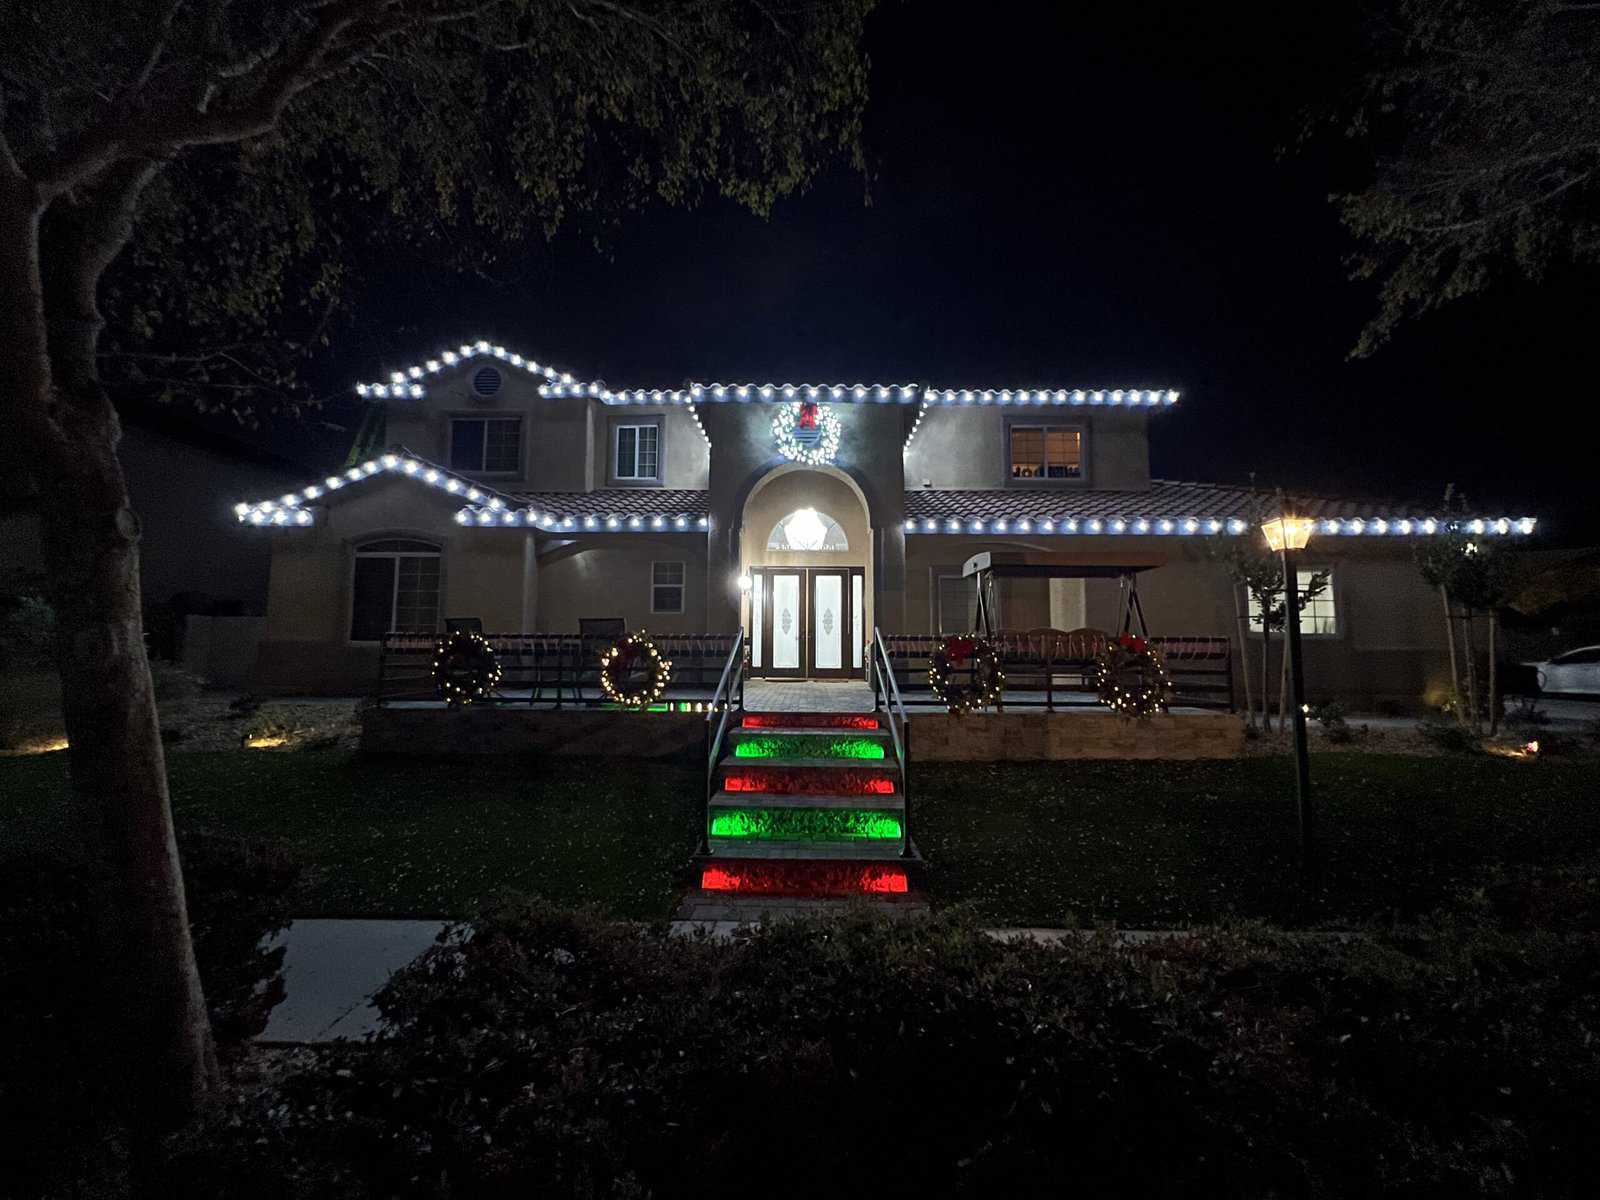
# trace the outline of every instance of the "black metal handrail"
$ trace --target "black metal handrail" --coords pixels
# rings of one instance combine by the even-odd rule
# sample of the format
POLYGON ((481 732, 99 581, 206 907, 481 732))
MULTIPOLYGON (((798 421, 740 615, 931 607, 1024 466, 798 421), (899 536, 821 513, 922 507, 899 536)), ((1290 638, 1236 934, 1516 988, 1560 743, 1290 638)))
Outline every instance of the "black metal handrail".
POLYGON ((879 708, 879 698, 882 698, 899 770, 902 807, 902 858, 914 856, 912 836, 912 804, 909 785, 910 725, 881 630, 874 626, 871 653, 875 709, 879 708))
POLYGON ((706 712, 707 758, 704 818, 702 824, 700 849, 703 853, 709 851, 710 811, 717 765, 733 704, 733 697, 736 691, 742 708, 744 689, 744 631, 742 627, 736 632, 720 678, 706 712), (710 729, 714 719, 716 723, 715 733, 710 729))

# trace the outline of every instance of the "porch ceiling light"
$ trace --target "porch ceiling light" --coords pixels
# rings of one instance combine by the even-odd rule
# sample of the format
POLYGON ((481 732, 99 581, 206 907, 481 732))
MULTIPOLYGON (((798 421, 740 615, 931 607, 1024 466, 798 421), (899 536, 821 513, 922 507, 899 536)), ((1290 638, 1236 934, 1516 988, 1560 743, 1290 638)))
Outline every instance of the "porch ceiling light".
POLYGON ((1308 518, 1281 516, 1263 524, 1261 528, 1271 550, 1275 552, 1280 552, 1287 548, 1292 551, 1303 550, 1308 544, 1316 522, 1308 518))
POLYGON ((741 592, 747 593, 751 591, 753 584, 752 577, 747 573, 743 573, 738 576, 737 581, 738 587, 741 592))

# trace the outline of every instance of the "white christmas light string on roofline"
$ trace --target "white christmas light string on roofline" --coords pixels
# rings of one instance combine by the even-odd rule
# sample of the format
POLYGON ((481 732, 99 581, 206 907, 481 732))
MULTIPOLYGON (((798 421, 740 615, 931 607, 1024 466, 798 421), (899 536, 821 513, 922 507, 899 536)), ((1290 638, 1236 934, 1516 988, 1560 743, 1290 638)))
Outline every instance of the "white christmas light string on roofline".
POLYGON ((391 451, 377 456, 359 465, 327 477, 319 484, 313 484, 275 499, 235 504, 233 510, 239 522, 257 526, 310 526, 316 519, 310 505, 331 493, 381 474, 394 473, 409 477, 453 495, 459 495, 471 505, 482 504, 497 511, 506 509, 510 497, 409 454, 391 451))
POLYGON ((357 383, 355 390, 360 397, 402 397, 419 398, 425 394, 424 379, 477 357, 490 357, 552 382, 565 385, 576 383, 574 376, 484 340, 466 343, 453 350, 448 349, 425 361, 391 373, 387 382, 357 383))
POLYGON ((535 507, 515 509, 491 505, 464 508, 456 513, 454 519, 458 524, 482 527, 530 527, 552 532, 626 533, 635 532, 685 532, 702 531, 708 528, 708 517, 698 513, 625 514, 600 512, 579 516, 560 516, 535 507))
POLYGON ((1176 404, 1181 394, 1175 389, 937 389, 929 388, 923 394, 922 404, 903 445, 903 450, 909 448, 930 408, 936 405, 957 406, 1042 406, 1154 408, 1165 408, 1176 404))
MULTIPOLYGON (((1241 536, 1256 525, 1238 517, 1151 518, 1147 517, 969 518, 953 517, 908 519, 902 525, 907 534, 1022 534, 1180 536, 1231 534, 1241 536)), ((1325 518, 1314 521, 1317 533, 1330 536, 1429 536, 1455 531, 1481 536, 1514 536, 1534 534, 1537 517, 1456 519, 1429 518, 1325 518)))

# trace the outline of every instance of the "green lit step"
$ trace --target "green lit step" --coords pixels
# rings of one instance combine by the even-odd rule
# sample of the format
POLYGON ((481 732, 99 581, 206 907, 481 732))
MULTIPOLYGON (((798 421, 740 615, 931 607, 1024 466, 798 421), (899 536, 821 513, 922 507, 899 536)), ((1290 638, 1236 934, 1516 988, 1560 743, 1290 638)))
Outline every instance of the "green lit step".
POLYGON ((839 759, 858 761, 879 761, 893 758, 893 750, 887 734, 877 731, 858 731, 775 729, 741 730, 735 731, 731 739, 731 756, 744 760, 839 759))
POLYGON ((745 859, 880 861, 898 860, 901 856, 902 844, 899 839, 884 841, 814 842, 768 841, 712 837, 707 840, 711 859, 723 857, 745 859))
POLYGON ((852 807, 806 807, 789 805, 769 807, 741 806, 712 808, 709 815, 709 836, 714 840, 736 840, 742 842, 797 843, 803 844, 899 842, 903 836, 903 809, 852 807))

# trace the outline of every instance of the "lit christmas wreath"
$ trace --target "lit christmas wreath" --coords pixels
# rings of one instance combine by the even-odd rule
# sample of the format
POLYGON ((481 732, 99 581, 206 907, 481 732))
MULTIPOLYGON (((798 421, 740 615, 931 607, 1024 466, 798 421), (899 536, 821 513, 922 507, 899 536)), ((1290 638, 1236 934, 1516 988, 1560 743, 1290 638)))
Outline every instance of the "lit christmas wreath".
POLYGON ((628 634, 601 655, 600 686, 607 699, 625 707, 643 707, 660 699, 671 680, 672 662, 661 656, 657 648, 643 632, 628 634), (648 676, 634 691, 623 690, 629 685, 629 676, 636 667, 642 667, 648 676))
POLYGON ((1005 679, 998 653, 988 641, 974 636, 946 638, 943 644, 930 657, 929 680, 933 695, 954 714, 961 715, 999 702, 1004 689, 1005 679), (972 682, 957 684, 955 676, 971 665, 972 682))
POLYGON ((486 697, 502 678, 502 669, 492 648, 486 639, 476 632, 458 631, 438 643, 432 671, 437 693, 452 707, 466 706, 486 697))
POLYGON ((1149 647, 1146 639, 1125 633, 1098 655, 1098 676, 1099 700, 1120 715, 1140 719, 1166 711, 1173 692, 1173 686, 1160 653, 1149 647))
POLYGON ((838 452, 841 438, 841 422, 830 406, 811 401, 800 401, 780 405, 771 425, 778 451, 786 459, 812 466, 831 463, 838 452))

